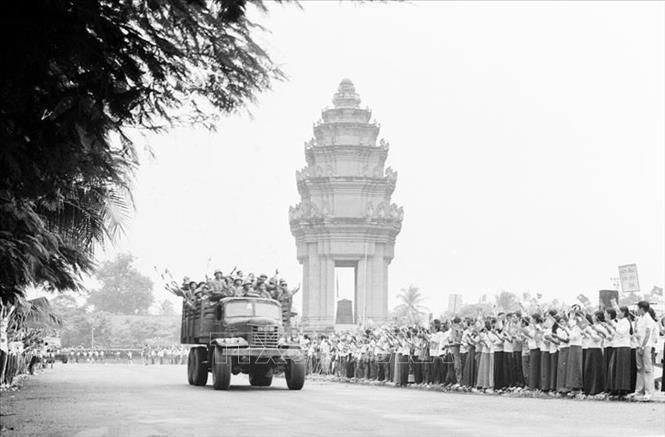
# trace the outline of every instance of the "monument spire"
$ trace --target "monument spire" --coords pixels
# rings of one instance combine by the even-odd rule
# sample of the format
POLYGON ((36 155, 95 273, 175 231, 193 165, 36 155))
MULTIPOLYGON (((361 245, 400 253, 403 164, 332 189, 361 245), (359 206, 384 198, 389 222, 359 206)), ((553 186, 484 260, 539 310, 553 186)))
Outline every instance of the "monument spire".
POLYGON ((345 77, 339 84, 337 93, 334 94, 333 99, 333 103, 335 108, 339 108, 346 107, 355 108, 359 107, 361 101, 359 95, 356 93, 355 88, 351 80, 345 77))

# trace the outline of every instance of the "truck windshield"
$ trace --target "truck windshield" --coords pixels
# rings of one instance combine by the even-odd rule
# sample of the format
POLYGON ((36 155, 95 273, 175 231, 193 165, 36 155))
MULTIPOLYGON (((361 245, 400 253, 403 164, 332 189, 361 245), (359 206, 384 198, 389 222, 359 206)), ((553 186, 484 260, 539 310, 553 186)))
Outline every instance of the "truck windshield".
POLYGON ((255 302, 255 315, 257 316, 271 318, 276 319, 280 319, 281 315, 281 308, 277 305, 265 302, 255 302))
POLYGON ((253 316, 272 318, 278 320, 280 319, 280 306, 266 302, 238 301, 234 302, 230 302, 225 305, 225 318, 242 317, 255 317, 253 316))

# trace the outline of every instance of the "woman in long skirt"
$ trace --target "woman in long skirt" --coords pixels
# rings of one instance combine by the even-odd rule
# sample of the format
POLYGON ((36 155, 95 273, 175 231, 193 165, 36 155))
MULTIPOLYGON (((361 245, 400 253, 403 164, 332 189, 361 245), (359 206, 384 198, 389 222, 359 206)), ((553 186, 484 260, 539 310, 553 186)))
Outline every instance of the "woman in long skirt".
POLYGON ((487 389, 491 388, 490 379, 490 342, 486 330, 483 330, 480 334, 480 339, 478 346, 481 354, 480 357, 477 378, 476 387, 480 389, 487 389))
POLYGON ((615 310, 609 307, 605 312, 605 321, 602 325, 606 332, 606 337, 604 340, 604 352, 605 374, 605 393, 611 393, 614 380, 615 369, 614 366, 615 361, 614 354, 615 354, 614 341, 616 330, 617 319, 617 314, 615 310))
POLYGON ((556 392, 563 393, 567 392, 566 385, 566 376, 569 347, 568 341, 569 343, 568 333, 564 326, 565 320, 561 318, 556 322, 558 326, 556 333, 558 342, 560 342, 558 346, 557 373, 556 388, 556 392))
POLYGON ((583 385, 582 381, 583 365, 582 338, 580 323, 583 323, 582 320, 586 321, 581 314, 571 315, 569 322, 569 349, 566 366, 566 378, 565 387, 570 391, 577 391, 581 390, 583 385))
POLYGON ((549 350, 550 364, 549 368, 550 372, 550 388, 552 392, 556 392, 557 382, 558 358, 558 348, 559 342, 556 336, 558 326, 555 322, 550 329, 549 337, 550 345, 549 350))
POLYGON ((508 329, 504 327, 503 334, 503 346, 504 350, 503 357, 504 383, 506 387, 515 387, 515 379, 513 373, 514 366, 513 359, 513 344, 511 335, 508 333, 508 329))
POLYGON ((462 385, 466 387, 474 387, 475 359, 475 347, 476 346, 472 345, 468 347, 468 351, 462 374, 462 385))
POLYGON ((610 389, 613 395, 624 396, 630 392, 631 386, 631 354, 630 339, 633 330, 629 318, 629 312, 627 307, 621 307, 617 314, 617 319, 616 330, 613 341, 614 349, 613 359, 610 365, 612 369, 612 380, 610 389))
POLYGON ((541 367, 540 360, 540 356, 541 352, 539 346, 540 341, 538 337, 538 333, 535 327, 536 322, 541 324, 542 320, 539 315, 533 315, 531 324, 528 331, 528 344, 530 353, 529 356, 529 370, 528 383, 529 389, 534 390, 540 389, 540 371, 541 367))
POLYGON ((493 387, 497 390, 501 390, 506 387, 504 377, 504 361, 503 340, 501 331, 492 330, 490 333, 493 346, 493 378, 494 382, 493 387))
POLYGON ((511 334, 513 337, 513 375, 515 386, 520 387, 524 387, 525 383, 523 374, 522 363, 522 342, 518 334, 518 327, 516 326, 511 334))
POLYGON ((466 349, 466 358, 463 362, 462 367, 462 378, 461 385, 467 387, 474 387, 475 352, 475 342, 473 336, 471 326, 463 332, 461 350, 462 348, 466 349))
POLYGON ((480 338, 480 330, 481 326, 480 322, 477 322, 474 337, 475 353, 474 372, 471 386, 476 388, 477 383, 479 368, 481 357, 481 352, 482 346, 480 338))
POLYGON ((586 395, 595 395, 604 391, 604 363, 602 351, 602 337, 599 331, 603 329, 599 324, 604 321, 603 313, 600 311, 589 317, 592 322, 584 329, 583 334, 587 339, 587 355, 584 361, 583 378, 583 390, 586 395))
POLYGON ((530 352, 528 340, 522 333, 523 342, 522 343, 521 365, 522 371, 522 376, 524 383, 524 387, 529 387, 530 359, 530 352))
POLYGON ((402 346, 398 351, 395 361, 395 386, 406 386, 408 382, 409 368, 409 355, 408 346, 402 346))
POLYGON ((541 367, 540 374, 540 389, 545 392, 547 392, 551 389, 550 380, 550 342, 544 326, 540 326, 541 334, 542 338, 540 360, 541 367))

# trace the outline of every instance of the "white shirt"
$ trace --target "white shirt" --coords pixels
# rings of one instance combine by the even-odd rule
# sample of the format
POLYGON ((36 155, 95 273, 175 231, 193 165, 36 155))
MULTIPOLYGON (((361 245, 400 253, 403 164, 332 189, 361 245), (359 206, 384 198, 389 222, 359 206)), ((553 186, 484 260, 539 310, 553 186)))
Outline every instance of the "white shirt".
POLYGON ((648 313, 638 317, 635 327, 636 335, 637 333, 638 342, 637 346, 640 347, 643 345, 647 330, 650 330, 650 336, 648 341, 646 345, 648 347, 655 347, 657 338, 659 334, 657 324, 648 313))
MULTIPOLYGON (((613 330, 612 332, 612 329, 605 327, 603 327, 605 330, 607 334, 607 339, 605 339, 604 343, 604 347, 614 347, 614 337, 615 335, 613 330)), ((614 329, 616 329, 616 321, 614 320, 609 320, 611 321, 607 322, 610 327, 614 329)))
POLYGON ((440 331, 433 333, 430 341, 436 344, 432 351, 432 356, 439 356, 444 355, 445 351, 445 347, 448 342, 449 331, 445 332, 440 331))
POLYGON ((626 317, 619 319, 616 325, 616 332, 613 339, 613 347, 626 347, 631 348, 630 333, 630 323, 626 317))
POLYGON ((576 325, 575 325, 570 328, 569 342, 569 346, 582 346, 582 337, 580 328, 576 325))
MULTIPOLYGON (((568 340, 568 334, 562 329, 558 329, 557 332, 557 336, 561 338, 562 339, 568 340)), ((558 350, 564 349, 569 347, 569 343, 566 341, 561 340, 558 346, 558 350)))
POLYGON ((503 343, 503 348, 504 352, 508 352, 511 353, 515 350, 513 350, 513 345, 512 338, 508 339, 504 338, 503 343))
POLYGON ((528 333, 530 337, 530 338, 527 339, 528 348, 531 349, 538 349, 538 343, 536 338, 537 334, 536 328, 532 326, 528 328, 528 333))
POLYGON ((586 333, 585 340, 588 349, 601 348, 602 346, 602 338, 599 333, 595 331, 592 327, 588 326, 584 332, 586 333))

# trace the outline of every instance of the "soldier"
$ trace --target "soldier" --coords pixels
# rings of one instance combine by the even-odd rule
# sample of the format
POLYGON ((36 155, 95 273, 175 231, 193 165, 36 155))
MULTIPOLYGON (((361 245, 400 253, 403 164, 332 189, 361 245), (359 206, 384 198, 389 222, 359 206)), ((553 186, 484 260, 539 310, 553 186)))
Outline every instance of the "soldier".
POLYGON ((256 291, 260 297, 268 299, 272 298, 271 294, 267 291, 267 288, 265 283, 261 283, 257 285, 256 291))
POLYGON ((214 277, 210 282, 209 280, 208 286, 212 294, 215 295, 225 294, 227 287, 227 283, 225 279, 221 270, 217 269, 214 273, 214 277))
POLYGON ((267 275, 263 274, 261 274, 257 279, 257 287, 261 285, 261 284, 265 284, 268 278, 267 275))
POLYGON ((233 281, 232 292, 232 296, 238 297, 242 297, 243 295, 243 279, 239 277, 236 277, 233 281))
POLYGON ((256 290, 252 287, 253 283, 249 281, 245 281, 242 285, 242 296, 249 297, 260 297, 256 290))
POLYGON ((268 282, 267 289, 270 292, 272 299, 280 301, 281 292, 282 292, 281 288, 277 286, 277 280, 274 278, 270 278, 268 282))

